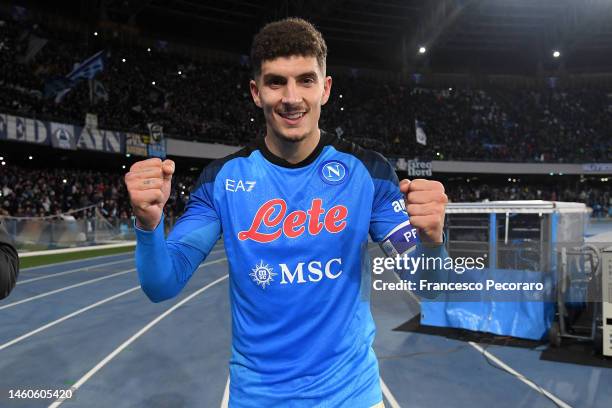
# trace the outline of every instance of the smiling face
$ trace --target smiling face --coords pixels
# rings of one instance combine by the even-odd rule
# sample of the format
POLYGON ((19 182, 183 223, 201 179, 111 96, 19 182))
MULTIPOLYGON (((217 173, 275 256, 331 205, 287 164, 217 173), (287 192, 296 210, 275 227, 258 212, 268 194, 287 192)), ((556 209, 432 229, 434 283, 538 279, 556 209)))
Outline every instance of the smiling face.
POLYGON ((317 134, 321 108, 329 98, 331 86, 331 77, 325 75, 324 69, 320 67, 315 57, 292 56, 263 61, 259 75, 249 83, 254 103, 263 110, 266 122, 267 136, 278 138, 286 142, 300 142, 313 135, 317 134))

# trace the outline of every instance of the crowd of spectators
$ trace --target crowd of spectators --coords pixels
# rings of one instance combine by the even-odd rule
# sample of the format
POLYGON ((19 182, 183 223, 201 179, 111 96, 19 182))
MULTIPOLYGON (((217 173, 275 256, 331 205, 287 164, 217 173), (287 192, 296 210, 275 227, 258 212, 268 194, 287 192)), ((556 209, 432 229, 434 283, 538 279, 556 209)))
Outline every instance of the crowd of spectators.
MULTIPOLYGON (((0 174, 0 216, 25 217, 57 217, 69 213, 76 218, 93 218, 97 209, 98 213, 114 225, 126 224, 131 216, 131 209, 128 195, 123 178, 123 174, 104 171, 53 168, 33 169, 9 165, 4 165, 0 174), (79 211, 84 208, 88 210, 79 211)), ((173 178, 173 187, 170 198, 165 208, 166 217, 172 218, 183 213, 189 196, 189 192, 196 179, 192 176, 177 174, 173 178)))
MULTIPOLYGON (((96 206, 99 213, 114 225, 128 224, 131 213, 129 199, 123 179, 123 174, 114 172, 71 169, 35 169, 5 165, 0 173, 0 216, 27 217, 52 217, 86 207, 91 209, 73 213, 75 217, 93 217, 96 206)), ((451 202, 475 202, 505 200, 544 200, 582 202, 593 208, 594 216, 607 216, 612 210, 612 194, 606 184, 558 182, 545 184, 532 182, 513 184, 496 183, 473 180, 469 182, 457 182, 450 180, 444 184, 451 202)), ((196 180, 195 175, 178 173, 173 178, 171 196, 164 210, 168 219, 173 220, 183 213, 192 187, 196 180)))
MULTIPOLYGON (((250 69, 247 58, 236 58, 236 62, 203 62, 165 51, 162 47, 125 48, 101 36, 84 43, 60 37, 60 33, 51 34, 39 26, 5 18, 0 24, 0 112, 51 120, 82 124, 86 113, 97 113, 100 127, 111 130, 146 132, 148 122, 159 122, 167 136, 182 139, 244 145, 265 129, 263 116, 252 102, 249 89, 250 69), (102 48, 109 53, 104 70, 95 78, 103 92, 92 92, 87 81, 81 82, 58 103, 51 97, 44 97, 43 91, 49 79, 69 73, 75 63, 82 61, 102 48), (45 38, 49 40, 30 61, 22 61, 33 39, 45 38)), ((330 101, 322 110, 321 127, 389 155, 410 155, 428 159, 544 162, 588 162, 609 161, 612 156, 612 94, 602 89, 463 89, 455 88, 433 89, 419 86, 414 83, 362 77, 356 69, 352 74, 337 75, 329 68, 334 79, 330 101), (415 139, 415 120, 419 121, 427 136, 427 146, 419 145, 415 139)))
POLYGON ((445 183, 450 202, 474 202, 520 200, 539 200, 573 202, 584 203, 593 210, 592 217, 612 217, 612 193, 607 185, 603 183, 599 186, 588 183, 526 183, 522 183, 504 185, 474 181, 467 183, 445 183))

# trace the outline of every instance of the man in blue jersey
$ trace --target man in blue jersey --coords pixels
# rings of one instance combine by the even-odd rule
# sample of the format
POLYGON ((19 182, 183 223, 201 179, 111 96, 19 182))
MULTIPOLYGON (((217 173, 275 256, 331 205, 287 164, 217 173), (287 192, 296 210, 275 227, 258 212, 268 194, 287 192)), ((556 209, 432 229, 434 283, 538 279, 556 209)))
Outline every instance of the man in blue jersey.
POLYGON ((230 407, 370 407, 382 405, 378 365, 372 346, 375 330, 370 310, 370 280, 368 235, 390 255, 403 253, 441 255, 446 197, 442 184, 428 180, 399 181, 391 165, 380 155, 318 129, 321 107, 329 98, 332 80, 326 73, 326 45, 320 33, 309 23, 300 19, 287 19, 266 25, 254 38, 251 55, 254 76, 249 86, 255 104, 262 109, 266 120, 266 134, 245 148, 206 167, 192 191, 187 208, 166 239, 163 230, 163 208, 169 196, 175 164, 170 160, 149 159, 134 164, 125 178, 136 218, 137 234, 136 263, 143 290, 152 301, 159 302, 177 295, 223 233, 228 258, 233 339, 230 366, 230 407), (438 244, 426 248, 424 242, 438 244))

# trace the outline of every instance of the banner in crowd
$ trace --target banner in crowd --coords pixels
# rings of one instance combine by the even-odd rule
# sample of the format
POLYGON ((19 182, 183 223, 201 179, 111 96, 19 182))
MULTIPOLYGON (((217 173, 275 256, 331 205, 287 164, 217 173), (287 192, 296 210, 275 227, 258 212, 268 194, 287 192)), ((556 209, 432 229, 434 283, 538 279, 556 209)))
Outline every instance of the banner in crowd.
POLYGON ((76 150, 74 149, 91 150, 112 153, 125 153, 125 142, 126 134, 122 132, 111 131, 73 125, 38 120, 10 115, 0 114, 0 140, 5 140, 32 143, 42 145, 48 145, 58 148, 76 150))
POLYGON ((63 124, 55 122, 49 122, 50 135, 51 139, 50 142, 52 147, 62 149, 72 150, 76 150, 76 141, 75 126, 73 125, 63 124))
POLYGON ((583 164, 582 167, 585 172, 595 172, 599 173, 606 172, 612 173, 612 163, 589 163, 587 164, 583 164))
POLYGON ((150 140, 148 143, 160 143, 163 138, 163 128, 160 124, 156 123, 148 123, 147 126, 149 130, 150 140))
POLYGON ((166 147, 166 139, 162 139, 159 143, 152 143, 148 144, 147 148, 147 152, 149 157, 158 157, 164 159, 165 159, 166 155, 167 148, 166 147))
POLYGON ((149 123, 147 124, 149 131, 149 140, 145 143, 147 143, 148 156, 153 157, 166 158, 166 142, 163 133, 163 127, 158 123, 149 123))
POLYGON ((401 171, 406 171, 408 174, 408 176, 417 177, 431 177, 433 173, 433 165, 431 161, 421 161, 417 159, 411 159, 407 160, 404 158, 388 158, 389 161, 396 170, 401 171))
POLYGON ((125 153, 125 133, 121 132, 111 131, 104 130, 86 127, 83 128, 79 127, 80 133, 77 139, 77 149, 101 151, 115 153, 125 153))
POLYGON ((146 157, 148 154, 147 145, 143 139, 143 135, 127 132, 126 135, 126 146, 125 153, 127 154, 146 157))

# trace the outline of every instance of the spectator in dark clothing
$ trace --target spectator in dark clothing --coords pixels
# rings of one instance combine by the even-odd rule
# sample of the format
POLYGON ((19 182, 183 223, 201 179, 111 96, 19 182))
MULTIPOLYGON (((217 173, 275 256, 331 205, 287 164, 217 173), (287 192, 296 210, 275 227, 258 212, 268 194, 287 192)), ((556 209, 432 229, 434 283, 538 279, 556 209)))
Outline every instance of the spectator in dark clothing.
POLYGON ((0 299, 6 298, 15 286, 19 271, 19 261, 17 252, 12 243, 10 237, 0 222, 0 299))

